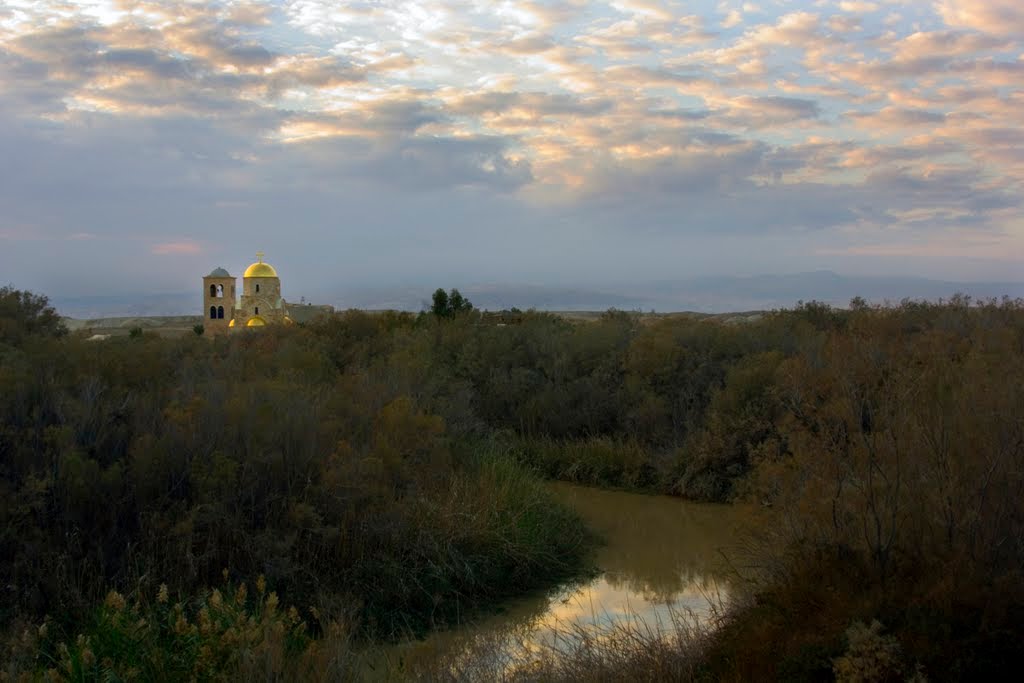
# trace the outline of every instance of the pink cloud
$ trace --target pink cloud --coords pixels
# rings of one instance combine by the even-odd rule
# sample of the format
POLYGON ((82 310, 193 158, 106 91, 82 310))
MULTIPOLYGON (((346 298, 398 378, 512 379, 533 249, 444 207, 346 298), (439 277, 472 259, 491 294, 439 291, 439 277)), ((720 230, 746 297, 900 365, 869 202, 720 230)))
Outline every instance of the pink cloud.
POLYGON ((36 226, 25 224, 10 225, 0 226, 0 240, 11 241, 39 241, 53 239, 42 230, 36 226))
POLYGON ((968 28, 998 35, 1018 36, 1024 29, 1024 6, 1017 0, 945 0, 938 5, 939 12, 947 25, 968 28))
POLYGON ((186 240, 182 241, 162 243, 154 245, 151 249, 151 253, 158 255, 195 254, 201 251, 200 245, 192 241, 186 240))

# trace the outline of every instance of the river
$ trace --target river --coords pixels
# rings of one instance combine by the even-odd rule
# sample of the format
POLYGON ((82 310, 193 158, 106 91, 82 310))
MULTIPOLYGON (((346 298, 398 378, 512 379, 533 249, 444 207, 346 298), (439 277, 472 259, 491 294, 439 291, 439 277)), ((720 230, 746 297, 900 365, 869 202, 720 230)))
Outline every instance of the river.
POLYGON ((508 602, 495 614, 483 615, 467 625, 387 648, 382 657, 387 661, 377 672, 414 671, 429 667, 440 658, 478 657, 483 651, 493 658, 513 658, 541 647, 561 647, 580 630, 594 631, 625 623, 655 632, 671 630, 674 616, 686 614, 697 620, 705 619, 730 596, 729 547, 734 543, 746 512, 735 506, 689 503, 673 497, 603 490, 560 483, 551 484, 559 499, 574 509, 603 540, 594 559, 598 572, 594 577, 508 602))

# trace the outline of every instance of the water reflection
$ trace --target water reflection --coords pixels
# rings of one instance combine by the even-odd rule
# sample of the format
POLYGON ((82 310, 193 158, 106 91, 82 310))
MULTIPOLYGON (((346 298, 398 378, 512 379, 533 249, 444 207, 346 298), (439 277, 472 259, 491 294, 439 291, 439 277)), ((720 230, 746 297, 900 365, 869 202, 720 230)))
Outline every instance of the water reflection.
POLYGON ((739 510, 731 506, 687 503, 671 497, 599 490, 559 483, 551 485, 564 502, 574 508, 607 542, 598 552, 597 563, 606 581, 614 587, 640 594, 649 602, 665 602, 708 577, 721 577, 728 570, 722 553, 738 531, 741 515, 739 510))
POLYGON ((594 558, 600 573, 594 579, 544 594, 529 596, 508 604, 501 613, 480 618, 474 623, 449 631, 432 634, 425 640, 401 644, 384 654, 391 672, 399 661, 401 670, 409 672, 428 667, 441 656, 457 657, 459 652, 471 653, 490 643, 489 651, 520 652, 555 646, 572 630, 600 630, 617 624, 632 623, 655 634, 671 631, 675 614, 690 613, 699 620, 727 600, 730 588, 724 552, 739 530, 743 511, 735 507, 686 503, 675 498, 606 491, 558 483, 551 485, 562 501, 574 508, 605 541, 594 558))

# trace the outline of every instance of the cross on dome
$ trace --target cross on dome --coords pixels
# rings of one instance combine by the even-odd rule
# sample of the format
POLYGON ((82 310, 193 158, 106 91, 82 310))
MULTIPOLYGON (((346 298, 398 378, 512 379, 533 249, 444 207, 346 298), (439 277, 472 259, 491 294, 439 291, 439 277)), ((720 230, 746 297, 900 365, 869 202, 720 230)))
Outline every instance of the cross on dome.
POLYGON ((245 278, 278 277, 277 273, 272 266, 264 261, 264 251, 258 251, 257 254, 258 261, 251 264, 246 270, 243 276, 245 278))

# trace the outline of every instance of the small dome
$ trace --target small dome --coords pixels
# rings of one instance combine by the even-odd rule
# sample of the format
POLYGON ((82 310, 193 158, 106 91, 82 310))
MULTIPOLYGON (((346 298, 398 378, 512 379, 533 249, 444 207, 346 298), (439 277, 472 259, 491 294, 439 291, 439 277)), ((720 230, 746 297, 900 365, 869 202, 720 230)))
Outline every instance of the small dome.
POLYGON ((250 265, 244 272, 244 278, 265 277, 278 277, 274 268, 269 264, 263 262, 263 252, 257 252, 258 261, 250 265))
POLYGON ((293 320, 289 317, 285 316, 283 321, 285 325, 293 325, 295 324, 293 320))
POLYGON ((218 267, 212 271, 207 277, 231 277, 228 271, 222 267, 218 267))
POLYGON ((257 315, 250 318, 246 324, 247 327, 257 327, 266 326, 266 321, 261 317, 257 315))
POLYGON ((233 319, 229 322, 228 326, 229 328, 231 327, 235 327, 236 323, 236 321, 237 320, 233 319))

